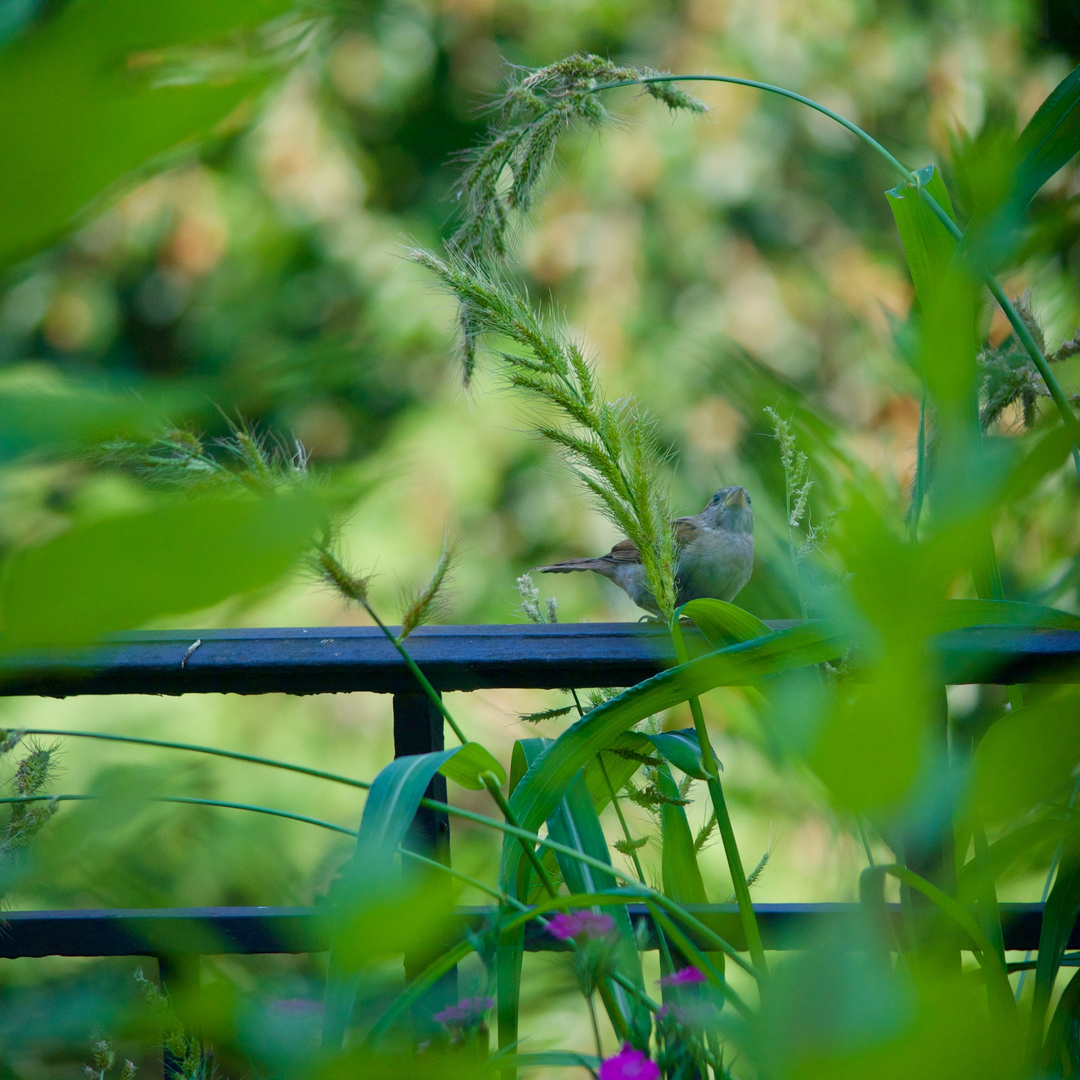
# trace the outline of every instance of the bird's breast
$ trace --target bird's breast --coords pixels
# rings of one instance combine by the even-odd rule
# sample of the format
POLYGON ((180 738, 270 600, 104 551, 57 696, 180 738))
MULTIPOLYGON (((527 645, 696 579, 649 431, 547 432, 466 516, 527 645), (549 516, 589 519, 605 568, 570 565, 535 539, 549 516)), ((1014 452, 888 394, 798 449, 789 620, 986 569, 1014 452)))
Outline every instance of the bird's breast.
POLYGON ((677 569, 680 587, 679 603, 692 599, 710 597, 730 601, 748 581, 753 567, 753 534, 737 533, 724 530, 701 530, 680 552, 677 569))

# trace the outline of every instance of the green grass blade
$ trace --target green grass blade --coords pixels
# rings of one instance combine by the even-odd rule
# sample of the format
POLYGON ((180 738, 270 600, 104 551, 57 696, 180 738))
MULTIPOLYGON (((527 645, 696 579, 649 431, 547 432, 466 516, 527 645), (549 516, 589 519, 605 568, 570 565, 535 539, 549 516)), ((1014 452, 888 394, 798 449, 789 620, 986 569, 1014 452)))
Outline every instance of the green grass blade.
POLYGON ((1080 65, 1064 78, 1041 105, 1019 136, 1016 147, 1020 160, 1015 173, 1016 199, 1020 206, 1025 206, 1042 186, 1080 151, 1080 65))
MULTIPOLYGON (((520 986, 524 947, 524 926, 505 934, 500 939, 496 960, 498 1046, 500 1051, 509 1050, 519 1042, 520 986)), ((521 1055, 508 1055, 500 1059, 500 1075, 503 1080, 516 1080, 521 1055)))
MULTIPOLYGON (((515 789, 510 802, 522 827, 534 832, 551 815, 572 777, 590 760, 641 719, 719 686, 744 684, 771 673, 805 666, 836 658, 844 649, 839 636, 817 623, 775 633, 767 637, 707 654, 648 679, 591 711, 560 736, 528 770, 515 789)), ((504 855, 514 866, 504 866, 499 880, 505 882, 515 877, 518 854, 506 847, 504 855)))
POLYGON ((306 551, 328 508, 316 492, 303 489, 258 498, 215 495, 171 500, 150 509, 81 523, 35 547, 24 548, 7 558, 0 573, 0 622, 3 650, 83 644, 112 631, 131 629, 151 619, 207 607, 236 594, 271 585, 306 551))
MULTIPOLYGON (((478 744, 468 744, 435 753, 399 757, 382 769, 373 782, 363 812, 354 857, 344 868, 333 898, 344 914, 361 902, 366 890, 391 876, 396 850, 404 840, 432 778, 459 756, 467 765, 456 771, 455 780, 463 777, 467 780, 487 767, 488 753, 479 754, 471 748, 478 744)), ((323 1028, 323 1046, 329 1049, 340 1048, 352 1012, 360 976, 349 970, 342 957, 340 944, 336 939, 331 946, 323 1028)))
POLYGON ((773 630, 760 619, 734 604, 716 599, 704 598, 688 602, 676 610, 675 618, 684 617, 691 619, 708 641, 717 646, 727 643, 731 640, 745 641, 771 634, 773 630))
POLYGON ((1073 830, 1065 843, 1055 883, 1045 905, 1035 972, 1035 982, 1030 1019, 1029 1040, 1030 1061, 1035 1064, 1040 1060, 1044 1025, 1061 959, 1080 910, 1080 834, 1073 830))
POLYGON ((944 602, 940 626, 942 631, 973 626, 1022 626, 1036 628, 1080 630, 1080 617, 1071 613, 1040 605, 1014 601, 983 599, 951 599, 944 602))
MULTIPOLYGON (((549 836, 557 842, 609 865, 610 855, 600 821, 580 772, 567 787, 565 795, 547 822, 549 836)), ((618 882, 612 873, 598 869, 595 865, 557 854, 562 876, 572 892, 583 894, 599 893, 618 889, 618 882)), ((632 985, 644 989, 644 981, 632 923, 625 908, 620 906, 612 912, 620 942, 616 968, 632 985)), ((618 1014, 608 1016, 617 1031, 626 1025, 632 1015, 632 1002, 621 986, 615 985, 612 1002, 604 1000, 605 1008, 618 1014)))
POLYGON ((1072 976, 1061 995, 1053 1013, 1042 1050, 1041 1064, 1046 1076, 1075 1076, 1080 1053, 1080 1044, 1077 1033, 1080 1028, 1080 970, 1072 976))
MULTIPOLYGON (((901 185, 885 192, 899 232, 917 296, 924 309, 930 308, 952 261, 957 245, 956 240, 918 194, 918 190, 910 185, 901 185)), ((915 173, 919 183, 947 213, 955 222, 955 217, 947 190, 935 165, 929 165, 915 173)))

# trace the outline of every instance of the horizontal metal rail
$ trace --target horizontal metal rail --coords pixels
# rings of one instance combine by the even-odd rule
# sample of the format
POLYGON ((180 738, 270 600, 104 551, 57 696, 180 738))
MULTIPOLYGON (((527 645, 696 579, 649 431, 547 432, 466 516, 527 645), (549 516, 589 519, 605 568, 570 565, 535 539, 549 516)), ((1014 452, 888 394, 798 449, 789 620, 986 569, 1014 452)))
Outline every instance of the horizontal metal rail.
MULTIPOLYGON (((327 912, 317 907, 228 907, 224 908, 133 909, 7 912, 0 924, 0 958, 59 956, 73 957, 285 954, 319 952, 329 950, 333 926, 327 912)), ((762 904, 755 905, 765 947, 773 951, 805 947, 808 933, 825 932, 831 940, 859 941, 866 925, 865 914, 858 903, 762 904)), ((1002 903, 1001 908, 1006 950, 1032 950, 1038 947, 1044 905, 1037 903, 1002 903)), ((739 950, 745 949, 741 921, 735 904, 688 905, 686 909, 739 950)), ((564 951, 571 946, 547 934, 537 923, 531 923, 524 944, 528 951, 564 951)), ((494 912, 490 907, 459 908, 460 926, 477 928, 494 912)), ((627 905, 632 919, 652 930, 652 919, 644 905, 627 905)), ((1073 930, 1067 948, 1080 949, 1080 922, 1073 930)), ((900 929, 900 905, 889 905, 889 915, 900 929)), ((707 948, 710 943, 703 939, 695 943, 707 948)), ((648 947, 657 948, 654 936, 648 947)))
MULTIPOLYGON (((298 694, 352 692, 409 693, 417 687, 402 659, 376 627, 335 627, 152 632, 124 634, 96 647, 11 654, 0 660, 0 696, 33 695, 57 697, 91 694, 279 693, 298 694)), ((422 628, 409 637, 409 650, 434 687, 445 692, 491 688, 559 688, 632 685, 674 664, 670 635, 660 627, 634 624, 587 624, 450 626, 422 628)), ((946 683, 1080 682, 1080 632, 1012 627, 974 627, 942 634, 935 640, 934 654, 946 683)), ((777 629, 793 624, 783 622, 769 624, 777 629)))

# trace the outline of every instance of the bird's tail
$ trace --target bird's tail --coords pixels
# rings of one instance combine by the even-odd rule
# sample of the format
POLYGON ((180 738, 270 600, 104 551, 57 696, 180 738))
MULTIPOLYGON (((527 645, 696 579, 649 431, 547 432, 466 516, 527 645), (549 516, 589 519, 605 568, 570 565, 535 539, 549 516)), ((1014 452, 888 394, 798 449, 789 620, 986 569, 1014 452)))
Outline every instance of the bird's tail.
POLYGON ((596 570, 601 572, 606 565, 602 559, 596 558, 578 558, 561 561, 557 563, 534 568, 539 572, 546 573, 566 573, 578 571, 596 570))

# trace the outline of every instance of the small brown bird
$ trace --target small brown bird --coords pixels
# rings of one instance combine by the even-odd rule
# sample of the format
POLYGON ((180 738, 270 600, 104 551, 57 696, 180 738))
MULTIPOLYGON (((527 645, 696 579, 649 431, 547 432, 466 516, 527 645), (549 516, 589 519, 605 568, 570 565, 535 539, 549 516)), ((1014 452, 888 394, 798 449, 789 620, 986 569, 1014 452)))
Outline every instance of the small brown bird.
MULTIPOLYGON (((731 602, 749 580, 753 565, 753 513, 749 496, 742 486, 719 489, 703 510, 696 516, 680 517, 673 522, 677 548, 676 581, 678 605, 700 598, 714 598, 731 602)), ((655 614, 660 614, 653 595, 648 587, 639 550, 631 540, 622 540, 602 557, 572 559, 536 568, 543 573, 566 573, 584 570, 594 571, 614 582, 639 606, 655 614)))

